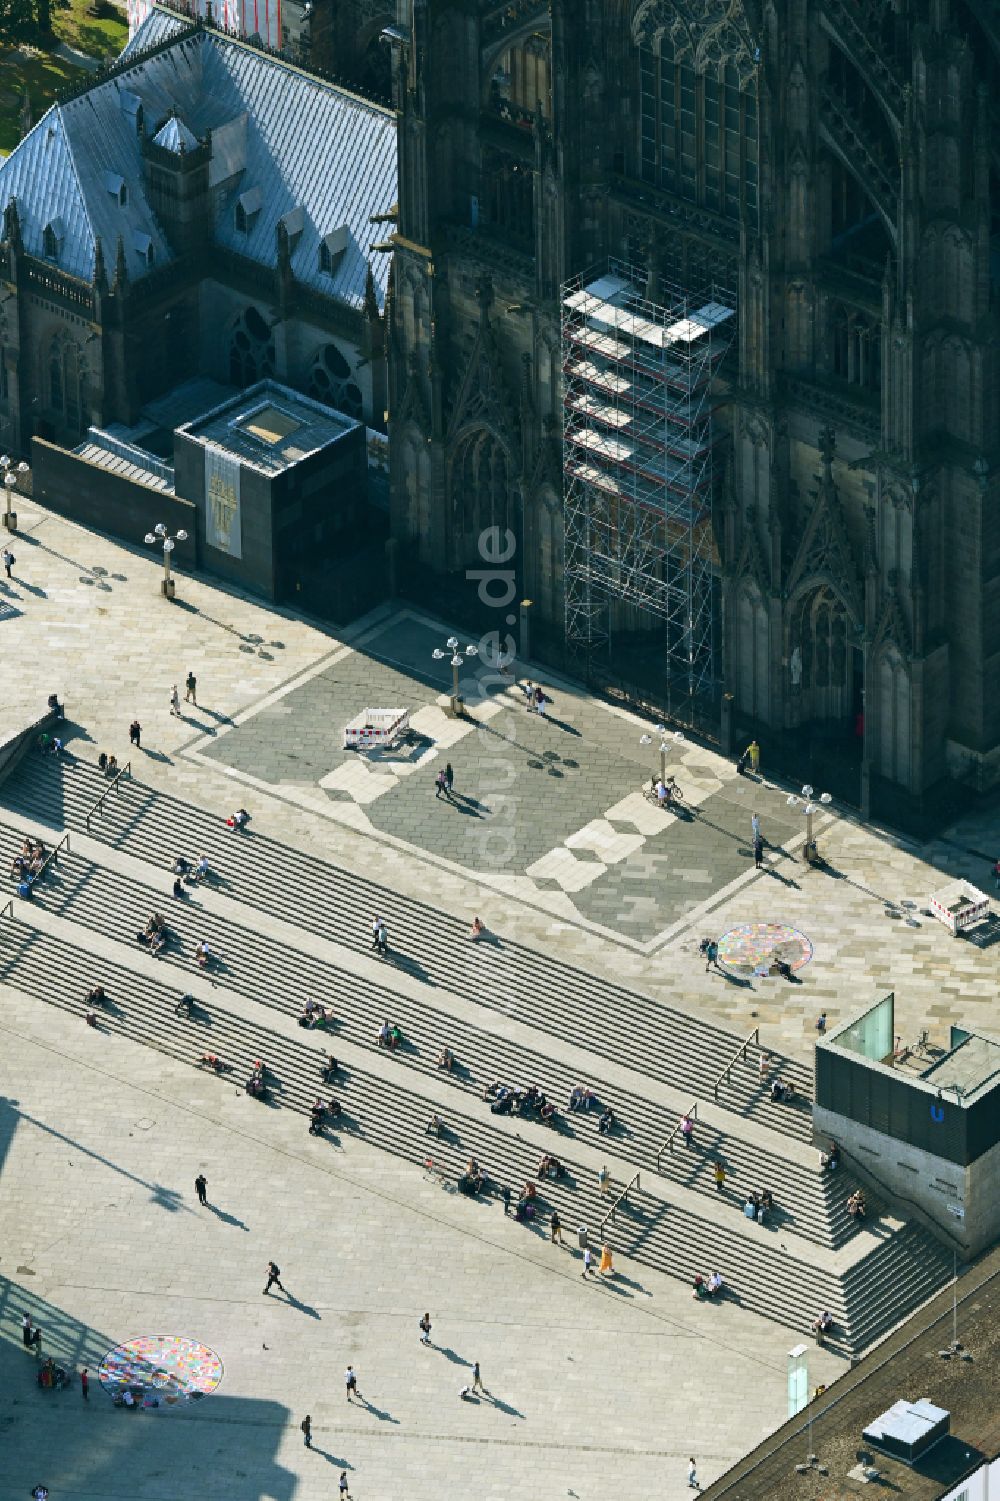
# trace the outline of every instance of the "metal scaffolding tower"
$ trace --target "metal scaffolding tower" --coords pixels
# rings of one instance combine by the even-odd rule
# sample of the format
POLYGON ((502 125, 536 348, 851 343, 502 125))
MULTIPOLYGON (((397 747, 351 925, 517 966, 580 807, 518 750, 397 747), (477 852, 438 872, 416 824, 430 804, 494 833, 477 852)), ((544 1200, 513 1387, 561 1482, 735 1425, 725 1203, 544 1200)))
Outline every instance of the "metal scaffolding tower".
POLYGON ((714 424, 713 375, 735 336, 734 296, 714 286, 699 294, 672 288, 667 305, 653 304, 642 296, 644 277, 613 261, 605 271, 576 277, 563 286, 561 296, 565 553, 565 624, 568 649, 591 657, 609 648, 615 619, 628 618, 627 605, 662 621, 667 691, 697 697, 711 689, 713 677, 713 584, 716 556, 712 525, 714 424))

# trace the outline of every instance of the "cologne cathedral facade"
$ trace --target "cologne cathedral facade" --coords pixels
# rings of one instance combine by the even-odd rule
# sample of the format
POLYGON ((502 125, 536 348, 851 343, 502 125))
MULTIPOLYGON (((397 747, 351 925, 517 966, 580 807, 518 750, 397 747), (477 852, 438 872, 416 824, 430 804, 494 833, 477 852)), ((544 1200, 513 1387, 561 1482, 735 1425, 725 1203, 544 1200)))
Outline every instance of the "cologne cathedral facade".
MULTIPOLYGON (((400 0, 393 16, 384 5, 357 6, 359 26, 384 19, 399 126, 400 188, 391 307, 390 388, 394 534, 430 573, 460 578, 483 566, 481 536, 495 526, 516 538, 517 587, 553 641, 565 627, 568 576, 561 294, 568 279, 616 259, 641 270, 649 302, 667 304, 688 286, 726 285, 735 297, 738 332, 719 388, 712 507, 716 683, 742 722, 788 742, 806 734, 903 794, 918 797, 948 776, 983 789, 1000 778, 1000 505, 997 308, 1000 267, 1000 12, 984 0, 400 0)), ((611 609, 621 641, 639 634, 626 590, 611 609)))

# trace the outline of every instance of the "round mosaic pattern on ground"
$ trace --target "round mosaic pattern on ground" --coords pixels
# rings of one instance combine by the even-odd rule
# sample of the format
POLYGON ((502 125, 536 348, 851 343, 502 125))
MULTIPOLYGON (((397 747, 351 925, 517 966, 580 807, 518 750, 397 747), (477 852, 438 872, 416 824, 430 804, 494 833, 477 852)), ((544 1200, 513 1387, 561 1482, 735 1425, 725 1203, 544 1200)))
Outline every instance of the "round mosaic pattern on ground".
POLYGON ((105 1355, 99 1369, 99 1379, 103 1387, 116 1398, 128 1388, 144 1407, 175 1406, 187 1401, 200 1400, 214 1391, 222 1380, 224 1369, 222 1360, 213 1350, 198 1341, 182 1336, 157 1334, 137 1337, 117 1346, 105 1355))
POLYGON ((778 962, 787 963, 793 972, 802 968, 813 957, 813 947, 809 939, 799 931, 786 925, 766 923, 741 924, 720 937, 718 959, 722 963, 740 975, 763 977, 769 975, 778 962))

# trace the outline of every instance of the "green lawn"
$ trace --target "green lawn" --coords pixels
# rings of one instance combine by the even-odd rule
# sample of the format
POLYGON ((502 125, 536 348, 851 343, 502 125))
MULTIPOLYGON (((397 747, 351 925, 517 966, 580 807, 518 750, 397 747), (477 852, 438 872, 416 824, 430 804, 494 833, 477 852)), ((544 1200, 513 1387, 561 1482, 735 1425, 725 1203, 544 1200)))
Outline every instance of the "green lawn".
POLYGON ((127 22, 117 11, 112 18, 97 19, 86 14, 89 0, 54 0, 52 8, 52 25, 57 38, 77 50, 106 61, 118 55, 127 42, 127 22))
MULTIPOLYGON (((28 89, 33 123, 37 122, 57 95, 86 81, 87 71, 46 52, 24 46, 0 48, 0 155, 8 155, 21 138, 21 111, 24 88, 28 89)), ((114 59, 127 42, 127 22, 116 14, 111 18, 96 18, 86 14, 89 0, 66 0, 63 5, 57 2, 52 9, 53 25, 57 41, 103 61, 114 59)))
POLYGON ((55 95, 82 82, 87 75, 84 70, 49 54, 30 52, 26 49, 6 49, 0 55, 0 153, 9 154, 21 137, 20 120, 24 87, 28 89, 33 123, 37 121, 53 101, 55 95))

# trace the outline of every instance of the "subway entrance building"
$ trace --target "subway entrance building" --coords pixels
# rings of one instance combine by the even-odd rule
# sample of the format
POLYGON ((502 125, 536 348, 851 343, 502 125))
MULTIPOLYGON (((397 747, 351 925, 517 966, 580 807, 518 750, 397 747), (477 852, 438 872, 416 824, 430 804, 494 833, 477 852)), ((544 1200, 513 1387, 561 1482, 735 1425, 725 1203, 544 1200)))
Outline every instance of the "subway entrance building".
POLYGON ((816 1131, 837 1141, 872 1184, 902 1201, 940 1232, 964 1258, 974 1256, 1000 1238, 1000 1040, 952 1026, 947 1048, 930 1046, 925 1032, 913 1047, 905 1046, 895 1032, 894 993, 888 993, 869 1009, 822 1037, 816 1048, 816 1098, 814 1120, 816 1131))

